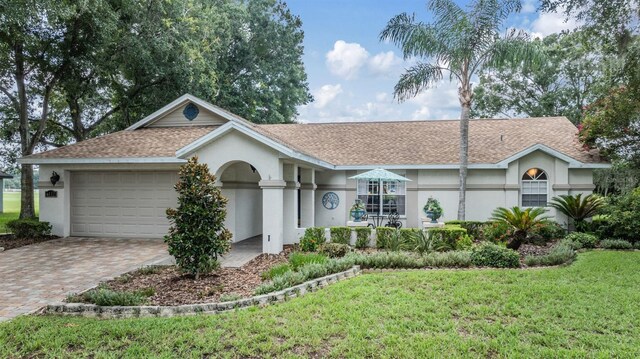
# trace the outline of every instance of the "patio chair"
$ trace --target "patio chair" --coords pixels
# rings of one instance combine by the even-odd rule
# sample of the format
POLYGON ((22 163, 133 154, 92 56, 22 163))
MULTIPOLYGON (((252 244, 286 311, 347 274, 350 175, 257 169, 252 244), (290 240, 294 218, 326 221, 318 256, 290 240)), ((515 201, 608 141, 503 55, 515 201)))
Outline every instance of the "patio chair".
POLYGON ((402 223, 399 219, 400 215, 396 212, 393 212, 389 214, 388 219, 389 220, 386 224, 387 227, 392 227, 398 229, 400 229, 402 227, 402 223))

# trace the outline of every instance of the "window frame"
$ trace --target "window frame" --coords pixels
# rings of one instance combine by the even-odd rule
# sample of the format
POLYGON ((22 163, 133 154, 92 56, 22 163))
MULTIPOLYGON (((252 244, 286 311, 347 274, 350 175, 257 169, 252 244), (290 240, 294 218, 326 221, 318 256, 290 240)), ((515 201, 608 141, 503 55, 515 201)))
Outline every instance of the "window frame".
POLYGON ((520 193, 519 198, 520 206, 526 208, 533 208, 537 207, 548 208, 549 198, 549 177, 548 172, 539 167, 533 167, 528 169, 524 172, 520 178, 520 193), (537 195, 539 196, 544 194, 545 198, 545 201, 544 205, 525 205, 524 196, 525 194, 530 195, 537 195), (536 192, 525 193, 525 184, 529 184, 534 185, 534 184, 538 187, 536 192), (541 171, 537 172, 532 176, 529 172, 533 170, 541 171), (539 189, 544 182, 544 193, 539 189), (523 179, 527 176, 531 179, 523 179), (545 179, 540 179, 543 175, 545 179))
POLYGON ((363 200, 367 215, 387 216, 391 213, 385 213, 385 196, 403 197, 403 204, 396 204, 400 218, 406 218, 407 208, 407 198, 406 183, 399 181, 391 181, 358 179, 356 185, 356 199, 361 199, 361 196, 372 197, 377 197, 377 201, 374 202, 372 206, 378 207, 378 212, 369 212, 369 204, 367 200, 363 200), (390 183, 394 188, 394 194, 385 193, 384 189, 388 187, 390 183), (374 190, 370 191, 372 184, 377 183, 374 190), (400 209, 402 208, 403 212, 404 213, 400 214, 400 209), (367 191, 363 193, 361 189, 365 189, 367 191))

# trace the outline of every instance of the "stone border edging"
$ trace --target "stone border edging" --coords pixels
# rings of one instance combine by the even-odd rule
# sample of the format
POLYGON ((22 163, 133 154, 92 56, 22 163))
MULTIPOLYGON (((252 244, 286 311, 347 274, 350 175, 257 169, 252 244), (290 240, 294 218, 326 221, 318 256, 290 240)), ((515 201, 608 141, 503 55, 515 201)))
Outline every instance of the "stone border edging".
POLYGON ((202 314, 213 314, 227 311, 255 306, 263 307, 272 303, 283 302, 290 298, 298 297, 333 283, 359 275, 361 271, 361 267, 356 265, 348 270, 314 279, 292 287, 266 294, 228 302, 195 304, 174 306, 101 306, 93 304, 77 303, 62 303, 46 305, 42 312, 46 314, 58 314, 74 316, 105 318, 167 317, 202 314))

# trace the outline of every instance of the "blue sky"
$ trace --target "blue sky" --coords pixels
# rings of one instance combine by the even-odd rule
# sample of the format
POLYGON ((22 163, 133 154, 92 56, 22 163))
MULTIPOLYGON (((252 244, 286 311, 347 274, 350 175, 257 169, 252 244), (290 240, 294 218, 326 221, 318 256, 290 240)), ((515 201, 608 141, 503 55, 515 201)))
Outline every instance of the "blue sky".
MULTIPOLYGON (((308 76, 310 89, 315 98, 314 102, 299 108, 298 120, 302 122, 325 122, 440 119, 459 118, 459 108, 456 84, 445 82, 420 94, 415 98, 400 104, 393 99, 393 88, 400 75, 409 64, 401 58, 401 53, 395 45, 378 41, 379 33, 393 16, 403 12, 414 13, 423 20, 428 22, 430 17, 426 9, 426 0, 285 0, 293 13, 301 17, 305 34, 305 53, 303 58, 308 76)), ((571 19, 567 22, 561 14, 542 14, 536 11, 538 4, 536 0, 523 0, 523 11, 510 17, 506 26, 523 29, 535 36, 544 36, 577 26, 576 21, 571 19)))

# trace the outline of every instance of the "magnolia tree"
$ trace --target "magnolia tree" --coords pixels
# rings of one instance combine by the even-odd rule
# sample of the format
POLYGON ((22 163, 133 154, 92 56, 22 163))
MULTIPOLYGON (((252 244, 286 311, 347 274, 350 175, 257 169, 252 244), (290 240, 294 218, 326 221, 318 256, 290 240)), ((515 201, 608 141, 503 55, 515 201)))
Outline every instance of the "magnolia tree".
POLYGON ((165 237, 165 241, 168 245, 169 253, 175 257, 176 263, 180 269, 198 279, 201 273, 209 273, 218 267, 217 257, 229 251, 232 233, 224 227, 227 199, 222 196, 219 188, 214 185, 216 178, 210 173, 207 164, 198 164, 198 159, 194 155, 185 165, 181 166, 179 173, 180 180, 174 187, 178 193, 178 209, 168 208, 166 214, 172 225, 169 230, 169 234, 165 237))

